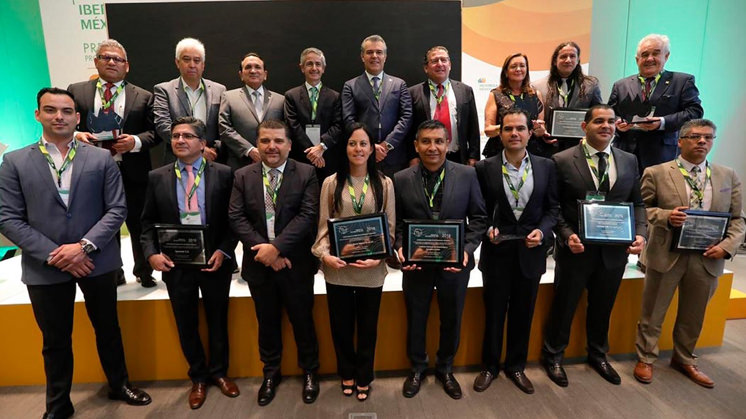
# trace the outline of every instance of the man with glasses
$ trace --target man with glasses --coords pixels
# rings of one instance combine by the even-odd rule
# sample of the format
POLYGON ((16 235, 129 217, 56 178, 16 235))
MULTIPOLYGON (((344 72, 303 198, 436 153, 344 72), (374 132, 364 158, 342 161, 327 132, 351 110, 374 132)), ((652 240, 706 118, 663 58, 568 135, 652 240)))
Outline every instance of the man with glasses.
MULTIPOLYGON (((147 184, 147 178, 151 165, 149 150, 162 140, 155 134, 153 122, 153 94, 124 80, 130 68, 125 48, 117 40, 107 39, 98 46, 94 63, 98 72, 98 78, 73 84, 67 88, 75 97, 76 106, 81 116, 77 129, 76 139, 108 149, 121 170, 128 210, 126 224, 130 234, 134 263, 133 273, 143 287, 155 287, 155 282, 151 268, 144 257, 140 243, 141 226, 140 221, 147 184)), ((117 281, 119 286, 125 283, 124 272, 120 271, 117 281)))
POLYGON ((641 191, 647 211, 650 242, 641 257, 647 267, 642 300, 642 309, 637 331, 636 346, 638 361, 634 370, 635 379, 643 383, 650 383, 653 378, 653 364, 659 356, 658 342, 664 318, 677 288, 679 292, 677 313, 673 331, 674 349, 670 364, 696 383, 707 388, 713 388, 715 382, 697 368, 697 358, 694 351, 702 326, 707 304, 718 286, 718 278, 723 272, 724 260, 735 256, 738 246, 743 242, 745 227, 742 211, 741 181, 733 169, 711 163, 706 159, 715 139, 716 125, 708 119, 694 119, 683 124, 678 142, 681 152, 675 160, 647 168, 642 176, 641 191), (731 215, 724 238, 701 251, 673 251, 671 245, 675 230, 687 223, 686 209, 727 213, 731 215))

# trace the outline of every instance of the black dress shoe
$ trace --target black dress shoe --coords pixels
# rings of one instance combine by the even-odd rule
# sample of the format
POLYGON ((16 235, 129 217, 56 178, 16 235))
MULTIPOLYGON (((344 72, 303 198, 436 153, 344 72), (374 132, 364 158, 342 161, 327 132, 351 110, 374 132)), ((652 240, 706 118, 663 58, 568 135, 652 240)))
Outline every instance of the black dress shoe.
POLYGON ((562 365, 558 362, 551 362, 543 361, 542 364, 549 378, 556 384, 561 387, 567 387, 569 383, 568 382, 567 376, 562 365))
POLYGON ((419 392, 422 380, 424 379, 424 373, 412 371, 407 378, 404 383, 403 388, 403 393, 404 397, 408 398, 412 398, 419 392))
POLYGON ((436 372, 436 377, 442 384, 445 391, 451 398, 456 399, 460 399, 462 396, 462 392, 460 386, 458 382, 452 373, 446 373, 436 372))
POLYGON ((598 360, 593 360, 589 359, 589 363, 592 368, 602 377, 609 382, 616 385, 621 385, 621 378, 608 361, 604 359, 598 360))
POLYGON ((319 388, 318 375, 314 372, 304 372, 304 384, 302 392, 302 398, 304 403, 308 404, 313 403, 317 399, 319 392, 320 386, 319 388))
POLYGON ((490 385, 492 381, 496 378, 496 375, 487 370, 483 370, 475 379, 473 386, 474 390, 478 392, 482 392, 486 390, 490 385))
POLYGON ((273 399, 275 395, 276 387, 280 384, 281 380, 281 375, 276 375, 276 376, 265 378, 258 392, 258 398, 257 400, 259 405, 262 406, 268 405, 273 399))
POLYGON ((124 272, 120 270, 116 275, 116 286, 121 286, 126 284, 126 280, 125 277, 124 272))
POLYGON ((108 395, 109 399, 114 400, 120 400, 125 402, 130 405, 139 406, 151 404, 151 397, 146 392, 135 387, 130 384, 126 384, 119 389, 110 391, 108 395))
POLYGON ((141 284, 141 286, 147 288, 151 288, 156 286, 156 282, 154 278, 152 276, 148 275, 148 276, 137 277, 137 282, 141 284))
POLYGON ((506 371, 505 373, 518 388, 524 392, 528 394, 534 394, 535 390, 531 382, 528 378, 523 371, 518 371, 510 372, 506 371))
POLYGON ((64 409, 58 412, 53 412, 51 413, 45 412, 42 417, 44 419, 66 419, 71 417, 74 413, 74 409, 71 407, 68 409, 64 409))

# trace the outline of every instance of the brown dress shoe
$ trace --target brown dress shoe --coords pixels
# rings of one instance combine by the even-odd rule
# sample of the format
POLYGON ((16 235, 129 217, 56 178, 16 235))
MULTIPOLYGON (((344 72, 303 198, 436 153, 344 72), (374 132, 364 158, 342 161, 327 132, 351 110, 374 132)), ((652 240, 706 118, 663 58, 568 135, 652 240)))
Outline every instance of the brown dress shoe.
POLYGON ((714 381, 710 379, 707 375, 700 371, 696 365, 689 365, 683 364, 673 359, 671 361, 671 366, 684 374, 693 381, 697 384, 707 388, 713 388, 715 385, 714 381))
POLYGON ((645 363, 641 361, 638 361, 634 369, 633 375, 638 381, 642 383, 647 384, 651 383, 653 378, 653 365, 651 364, 645 363))
POLYGON ((188 399, 189 405, 191 409, 196 409, 200 408, 203 404, 206 398, 207 388, 207 383, 193 383, 188 399))
POLYGON ((214 380, 214 384, 219 387, 221 391, 224 395, 232 398, 237 397, 240 393, 238 386, 233 381, 226 377, 222 377, 214 380))

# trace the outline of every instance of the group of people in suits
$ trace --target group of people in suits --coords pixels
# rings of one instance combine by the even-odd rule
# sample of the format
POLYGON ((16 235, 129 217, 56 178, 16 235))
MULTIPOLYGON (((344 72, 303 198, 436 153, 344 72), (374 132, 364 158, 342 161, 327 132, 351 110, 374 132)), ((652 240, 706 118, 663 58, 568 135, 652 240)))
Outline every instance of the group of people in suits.
POLYGON ((622 381, 607 359, 609 319, 629 254, 640 254, 647 271, 636 344, 639 361, 633 374, 638 381, 651 383, 663 318, 676 288, 688 308, 677 313, 672 364, 701 386, 712 387, 715 383, 697 368, 694 350, 707 305, 726 260, 744 239, 740 181, 734 171, 706 160, 717 132, 714 123, 704 119, 692 76, 662 70, 670 51, 667 36, 647 35, 638 46, 639 75, 616 82, 608 105, 600 104, 597 82, 580 71, 578 46, 570 41, 556 47, 549 77, 532 88, 528 79, 528 58, 520 53, 508 57, 491 109, 490 131, 500 145, 494 155, 480 162, 478 125, 472 88, 449 78, 451 64, 447 49, 437 45, 426 52, 423 67, 428 80, 412 87, 383 71, 388 49, 382 37, 372 34, 360 44, 365 73, 346 82, 341 94, 321 84, 326 62, 323 52, 313 47, 302 51, 299 66, 306 82, 283 95, 267 90, 265 62, 254 52, 243 57, 238 73, 245 86, 233 91, 202 77, 205 65, 204 45, 189 37, 177 44, 175 62, 181 77, 156 85, 154 95, 123 80, 130 68, 124 47, 112 39, 101 43, 94 60, 100 77, 62 89, 46 88, 38 92, 36 118, 44 128, 40 141, 6 155, 0 169, 0 231, 22 248, 23 277, 44 342, 48 417, 69 417, 74 411, 69 395, 72 378, 71 328, 76 285, 81 288, 96 335, 99 356, 111 390, 108 397, 136 405, 150 404, 150 396, 129 384, 116 311, 116 287, 123 279, 117 232, 125 220, 132 236, 135 275, 143 286, 155 286, 151 271, 159 270, 168 291, 192 386, 187 399, 192 410, 203 406, 210 383, 230 398, 241 393, 228 374, 228 299, 237 241, 244 247, 241 275, 251 290, 259 327, 259 351, 265 375, 256 400, 261 406, 271 403, 281 381, 281 313, 284 308, 293 327, 303 379, 302 401, 313 404, 319 393, 319 348, 313 320, 313 278, 320 266, 326 279, 331 327, 343 395, 366 401, 371 392, 379 305, 387 264, 375 258, 346 262, 331 254, 326 219, 385 212, 396 256, 386 262, 402 268, 407 318, 407 353, 412 366, 401 391, 406 398, 417 395, 430 365, 425 345, 432 290, 437 290, 440 334, 434 374, 450 397, 461 399, 462 390, 453 373, 467 285, 480 243, 485 311, 482 369, 472 387, 484 392, 502 369, 521 391, 535 392, 524 372, 534 307, 548 247, 556 247, 555 292, 542 346, 542 364, 553 383, 569 385, 562 363, 574 314, 583 289, 588 291, 587 334, 589 364, 606 380, 617 385, 622 381), (408 262, 402 250, 405 219, 460 220, 465 224, 463 265, 442 268, 408 262), (578 200, 629 202, 633 205, 634 239, 623 247, 582 242, 578 200), (726 237, 702 253, 681 254, 669 249, 674 229, 684 224, 687 208, 731 213, 726 237), (206 226, 207 267, 197 269, 176 265, 159 249, 156 224, 192 224, 206 226), (586 135, 579 143, 541 157, 531 140, 552 145, 543 122, 551 108, 589 106, 581 127, 586 135), (198 334, 198 307, 200 293, 207 312, 209 359, 198 334), (150 171, 149 149, 161 141, 167 142, 163 166, 150 171), (507 315, 506 359, 500 363, 507 315), (642 108, 650 110, 645 116, 628 113, 642 108))

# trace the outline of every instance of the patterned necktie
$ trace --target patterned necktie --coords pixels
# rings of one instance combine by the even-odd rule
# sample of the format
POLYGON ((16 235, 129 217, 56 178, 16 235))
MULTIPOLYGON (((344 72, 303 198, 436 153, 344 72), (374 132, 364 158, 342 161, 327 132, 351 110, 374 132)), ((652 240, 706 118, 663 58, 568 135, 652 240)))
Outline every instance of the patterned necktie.
POLYGON ((609 185, 609 177, 607 174, 607 169, 606 152, 597 152, 596 154, 598 157, 598 175, 599 187, 599 191, 604 192, 608 192, 610 188, 609 185))
POLYGON ((263 114, 262 115, 263 108, 263 104, 261 98, 261 96, 259 92, 255 90, 252 94, 256 113, 259 120, 262 120, 263 114))
POLYGON ((279 170, 274 168, 269 171, 269 187, 265 194, 265 210, 268 217, 274 216, 275 210, 275 204, 273 201, 274 191, 276 190, 278 178, 279 170))
POLYGON ((654 77, 649 77, 645 79, 645 86, 642 93, 642 97, 643 101, 648 101, 651 93, 652 85, 653 80, 654 82, 654 77))
POLYGON ((106 113, 113 109, 113 104, 111 100, 113 96, 112 89, 112 88, 116 86, 112 83, 108 82, 104 84, 104 102, 110 104, 102 109, 106 113))
POLYGON ((376 76, 372 78, 373 84, 373 91, 376 99, 378 102, 380 95, 380 87, 379 82, 380 78, 376 76))
POLYGON ((185 195, 185 208, 187 212, 194 212, 199 211, 198 202, 197 192, 196 189, 190 199, 188 195, 194 186, 195 182, 195 178, 192 165, 190 164, 185 165, 185 169, 187 172, 187 181, 185 195))
POLYGON ((312 86, 310 90, 311 90, 310 98, 311 106, 311 116, 312 122, 316 120, 317 107, 318 103, 318 94, 319 90, 316 86, 312 86))
POLYGON ((444 124, 449 140, 451 139, 451 120, 449 108, 448 97, 444 93, 444 88, 442 84, 437 85, 436 107, 433 118, 435 120, 437 120, 444 124))
MULTIPOLYGON (((702 182, 699 175, 700 173, 700 169, 698 166, 694 166, 691 170, 691 177, 696 190, 701 191, 703 197, 704 195, 704 190, 702 182)), ((700 200, 696 193, 694 188, 691 189, 689 200, 690 208, 695 209, 703 209, 703 200, 700 200)))

